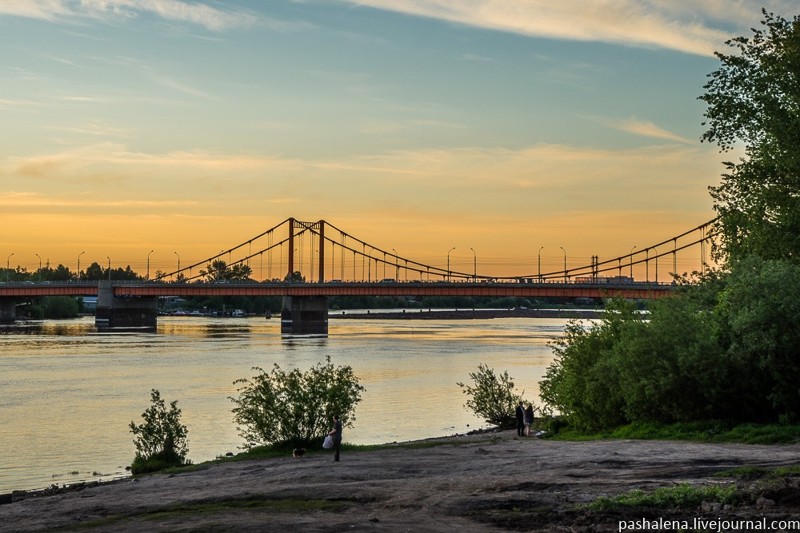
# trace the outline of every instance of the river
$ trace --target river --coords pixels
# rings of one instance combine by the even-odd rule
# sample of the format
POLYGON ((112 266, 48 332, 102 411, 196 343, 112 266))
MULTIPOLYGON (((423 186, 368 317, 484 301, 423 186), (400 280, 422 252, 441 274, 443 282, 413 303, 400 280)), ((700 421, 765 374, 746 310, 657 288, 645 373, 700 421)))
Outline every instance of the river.
POLYGON ((551 318, 506 318, 486 320, 363 320, 342 318, 331 321, 327 338, 285 338, 280 335, 280 320, 259 318, 160 317, 157 333, 95 333, 93 317, 64 321, 34 321, 0 327, 0 493, 124 476, 135 452, 129 422, 142 423, 141 415, 150 405, 150 389, 158 389, 167 403, 177 399, 188 434, 189 459, 196 463, 240 450, 243 443, 232 417, 230 396, 236 396, 235 380, 255 375, 254 367, 305 370, 329 356, 334 365, 350 365, 365 387, 353 427, 345 429, 344 441, 358 444, 385 443, 461 433, 486 425, 464 406, 466 397, 456 382, 470 382, 469 376, 482 362, 498 372, 508 371, 525 398, 538 403, 538 385, 553 357, 549 342, 562 334, 567 320, 551 318))

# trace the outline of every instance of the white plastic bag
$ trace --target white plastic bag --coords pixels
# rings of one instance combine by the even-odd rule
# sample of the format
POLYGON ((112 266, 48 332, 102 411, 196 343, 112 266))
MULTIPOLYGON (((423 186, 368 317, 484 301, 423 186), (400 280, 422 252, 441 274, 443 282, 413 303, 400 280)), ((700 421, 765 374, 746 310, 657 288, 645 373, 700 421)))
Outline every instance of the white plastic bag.
POLYGON ((323 448, 325 449, 329 449, 333 448, 334 444, 333 439, 331 435, 327 435, 324 440, 323 444, 323 448))

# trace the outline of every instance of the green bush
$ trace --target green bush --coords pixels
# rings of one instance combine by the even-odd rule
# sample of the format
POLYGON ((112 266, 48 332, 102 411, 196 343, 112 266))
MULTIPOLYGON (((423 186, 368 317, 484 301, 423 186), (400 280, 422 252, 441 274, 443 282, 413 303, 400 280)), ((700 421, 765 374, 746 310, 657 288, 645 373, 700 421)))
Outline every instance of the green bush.
POLYGON ((255 368, 259 373, 250 379, 240 379, 233 383, 240 385, 238 397, 229 398, 237 405, 232 411, 241 436, 245 439, 245 445, 248 449, 261 445, 284 443, 300 446, 310 445, 315 439, 321 441, 331 428, 333 415, 338 415, 344 427, 351 427, 355 419, 354 411, 364 389, 350 366, 334 366, 327 356, 325 364, 319 363, 303 373, 296 369, 286 373, 276 364, 270 374, 259 368, 255 368))
POLYGON ((464 405, 488 423, 501 427, 515 426, 515 408, 522 399, 522 395, 514 393, 514 383, 506 370, 503 374, 497 375, 494 370, 483 364, 479 364, 478 370, 469 374, 475 385, 466 385, 460 382, 456 384, 462 388, 462 392, 470 397, 464 405))
POLYGON ((188 452, 187 443, 187 428, 180 423, 181 410, 177 408, 177 400, 171 402, 169 411, 157 389, 151 389, 151 406, 141 415, 145 423, 138 425, 131 421, 129 427, 134 436, 134 444, 137 450, 132 466, 132 473, 136 474, 161 470, 165 468, 187 464, 185 459, 188 452))

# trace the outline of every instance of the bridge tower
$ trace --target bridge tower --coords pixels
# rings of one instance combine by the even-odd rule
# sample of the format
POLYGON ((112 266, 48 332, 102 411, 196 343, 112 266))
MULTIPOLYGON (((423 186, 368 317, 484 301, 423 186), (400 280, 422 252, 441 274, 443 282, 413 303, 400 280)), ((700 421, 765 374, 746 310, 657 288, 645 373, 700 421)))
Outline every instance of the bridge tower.
MULTIPOLYGON (((327 296, 285 296, 282 301, 281 320, 281 333, 287 335, 328 335, 328 307, 327 296)), ((299 282, 292 277, 295 271, 294 260, 295 228, 318 234, 319 242, 318 261, 319 283, 324 283, 325 279, 324 262, 325 252, 325 221, 321 220, 315 223, 305 223, 290 217, 288 224, 289 228, 288 245, 288 263, 286 280, 290 282, 299 282)))

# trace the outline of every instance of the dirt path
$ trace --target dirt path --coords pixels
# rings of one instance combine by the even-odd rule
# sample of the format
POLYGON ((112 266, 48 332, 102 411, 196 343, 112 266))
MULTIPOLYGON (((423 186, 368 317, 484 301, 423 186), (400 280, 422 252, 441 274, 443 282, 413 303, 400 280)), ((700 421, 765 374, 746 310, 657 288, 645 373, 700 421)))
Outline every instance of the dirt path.
MULTIPOLYGON (((500 433, 446 438, 444 445, 421 448, 396 448, 367 452, 342 453, 342 462, 333 464, 331 455, 323 452, 304 456, 225 463, 177 475, 155 475, 47 495, 30 496, 0 506, 0 531, 37 531, 65 528, 93 531, 360 531, 426 531, 430 532, 519 530, 524 531, 617 531, 619 520, 642 518, 642 510, 629 515, 576 511, 576 504, 638 488, 647 490, 683 483, 733 483, 713 476, 715 472, 744 465, 775 467, 800 463, 800 445, 761 446, 653 441, 615 441, 561 442, 516 437, 514 430, 500 433)), ((780 519, 800 516, 800 491, 797 478, 785 481, 779 498, 733 509, 691 510, 660 517, 690 520, 694 517, 758 519, 763 515, 780 519)))

